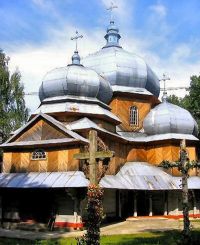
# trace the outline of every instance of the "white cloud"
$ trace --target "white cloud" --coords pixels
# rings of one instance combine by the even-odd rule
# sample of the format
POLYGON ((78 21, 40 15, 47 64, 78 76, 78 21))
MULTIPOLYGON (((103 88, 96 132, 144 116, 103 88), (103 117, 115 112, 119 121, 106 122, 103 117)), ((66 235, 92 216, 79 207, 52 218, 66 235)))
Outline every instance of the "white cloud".
MULTIPOLYGON (((63 66, 71 62, 71 57, 73 53, 75 46, 74 42, 70 41, 70 37, 74 34, 76 27, 70 23, 62 22, 62 26, 58 29, 48 28, 48 39, 44 44, 25 45, 19 45, 13 49, 13 47, 7 47, 6 53, 11 57, 10 67, 13 71, 17 66, 22 73, 22 82, 24 83, 26 92, 38 92, 42 79, 46 72, 56 67, 63 66)), ((200 62, 189 62, 188 58, 191 54, 191 44, 187 43, 176 44, 176 46, 171 48, 172 52, 164 59, 161 58, 158 53, 151 51, 151 45, 161 40, 167 41, 165 31, 158 36, 155 36, 151 38, 134 37, 130 34, 127 38, 123 38, 124 42, 123 47, 143 57, 160 78, 164 72, 168 73, 171 79, 167 84, 168 87, 179 86, 189 86, 190 75, 199 74, 200 62)), ((85 37, 79 42, 79 52, 81 56, 85 56, 98 50, 105 44, 104 36, 105 32, 105 28, 103 25, 101 28, 96 30, 86 29, 82 28, 77 30, 85 37)), ((26 99, 27 105, 33 112, 39 104, 39 100, 34 96, 27 96, 26 99)), ((126 8, 128 8, 128 1, 116 1, 118 5, 120 4, 124 5, 118 13, 122 18, 126 12, 126 8)), ((179 91, 174 91, 174 93, 180 96, 183 96, 185 92, 183 89, 179 91)), ((110 1, 102 0, 104 4, 108 4, 109 6, 110 1)), ((37 0, 37 2, 42 4, 45 0, 37 0)), ((125 30, 120 25, 120 30, 125 30)), ((130 16, 127 13, 127 20, 130 16)))
POLYGON ((167 9, 163 4, 159 3, 156 4, 151 6, 150 7, 150 8, 154 13, 155 14, 158 16, 163 18, 164 17, 167 15, 167 9))
MULTIPOLYGON (((6 53, 11 57, 10 64, 10 68, 12 72, 18 67, 22 75, 22 81, 24 84, 26 93, 31 92, 37 92, 41 83, 43 76, 50 70, 56 67, 64 66, 71 63, 71 57, 75 48, 75 43, 72 41, 70 39, 76 29, 74 26, 67 24, 64 28, 59 30, 49 29, 49 40, 41 45, 33 45, 19 46, 14 48, 14 51, 12 47, 7 47, 6 53)), ((92 53, 99 49, 104 43, 103 39, 104 33, 99 31, 88 33, 88 30, 80 29, 79 28, 79 32, 85 37, 79 42, 78 47, 80 56, 85 56, 90 53, 92 53)), ((30 96, 26 96, 26 102, 28 107, 33 111, 36 109, 39 104, 39 100, 36 96, 32 96, 28 95, 30 96)))

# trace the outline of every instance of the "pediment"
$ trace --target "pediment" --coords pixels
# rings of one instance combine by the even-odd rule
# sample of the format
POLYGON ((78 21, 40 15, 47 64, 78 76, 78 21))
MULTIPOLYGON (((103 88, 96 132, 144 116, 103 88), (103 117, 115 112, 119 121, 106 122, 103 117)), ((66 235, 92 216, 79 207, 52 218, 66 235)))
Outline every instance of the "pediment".
POLYGON ((69 136, 60 131, 54 127, 52 126, 47 122, 42 119, 39 120, 39 121, 35 123, 35 124, 16 139, 16 141, 35 141, 44 140, 55 139, 68 138, 69 136))
POLYGON ((18 130, 16 132, 4 145, 8 143, 18 142, 45 141, 53 140, 66 139, 72 139, 84 142, 88 142, 88 140, 87 140, 78 134, 72 131, 67 129, 64 124, 63 124, 52 117, 48 115, 44 114, 39 114, 34 117, 34 118, 21 128, 18 130))

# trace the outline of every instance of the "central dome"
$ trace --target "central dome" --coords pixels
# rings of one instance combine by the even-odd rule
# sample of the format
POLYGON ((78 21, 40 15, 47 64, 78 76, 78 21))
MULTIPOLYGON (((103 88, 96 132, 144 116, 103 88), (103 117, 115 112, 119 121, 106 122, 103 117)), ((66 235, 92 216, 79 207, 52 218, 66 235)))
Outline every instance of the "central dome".
POLYGON ((99 75, 93 70, 85 67, 79 64, 79 58, 77 54, 72 56, 73 64, 69 65, 65 67, 56 68, 48 72, 44 77, 41 85, 39 91, 39 96, 41 101, 47 98, 52 97, 71 95, 74 96, 81 96, 95 98, 105 103, 109 103, 112 97, 112 90, 109 82, 99 75))
POLYGON ((159 79, 147 64, 142 58, 134 54, 124 50, 119 44, 119 39, 121 38, 118 28, 115 26, 114 21, 111 21, 107 29, 107 34, 104 36, 107 41, 106 45, 99 51, 84 58, 82 62, 85 66, 94 69, 98 73, 104 77, 110 82, 111 86, 115 86, 137 88, 143 88, 147 90, 157 97, 158 97, 160 92, 160 88, 159 79))
POLYGON ((160 90, 159 80, 151 69, 145 62, 143 59, 136 55, 126 51, 119 47, 113 46, 109 46, 111 47, 106 47, 95 53, 88 56, 81 61, 85 66, 93 69, 104 77, 110 82, 111 86, 115 85, 128 87, 141 88, 145 88, 150 92, 157 97, 159 96, 160 90))

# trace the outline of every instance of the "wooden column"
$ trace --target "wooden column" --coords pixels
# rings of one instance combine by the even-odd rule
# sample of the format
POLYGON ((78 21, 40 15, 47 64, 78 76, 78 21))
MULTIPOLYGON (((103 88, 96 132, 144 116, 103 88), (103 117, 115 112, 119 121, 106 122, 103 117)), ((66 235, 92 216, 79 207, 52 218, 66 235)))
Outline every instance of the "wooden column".
POLYGON ((194 190, 192 190, 193 202, 193 214, 196 215, 197 213, 197 207, 196 198, 194 190))
POLYGON ((149 216, 152 216, 153 215, 152 210, 152 195, 150 193, 149 198, 149 216))
POLYGON ((179 213, 178 209, 179 205, 179 199, 177 195, 176 201, 176 205, 175 214, 178 215, 179 213))
POLYGON ((94 130, 90 130, 89 135, 89 173, 90 171, 89 175, 90 183, 95 185, 98 184, 97 177, 97 165, 96 161, 95 154, 97 150, 97 132, 94 130))
POLYGON ((74 223, 77 223, 78 221, 78 198, 76 197, 74 197, 74 223))
POLYGON ((134 192, 134 212, 133 216, 136 217, 137 217, 137 194, 138 193, 134 192))
POLYGON ((120 218, 122 217, 121 206, 121 192, 119 189, 118 194, 118 214, 120 218))
POLYGON ((168 214, 168 191, 165 191, 164 196, 164 215, 167 216, 168 214))

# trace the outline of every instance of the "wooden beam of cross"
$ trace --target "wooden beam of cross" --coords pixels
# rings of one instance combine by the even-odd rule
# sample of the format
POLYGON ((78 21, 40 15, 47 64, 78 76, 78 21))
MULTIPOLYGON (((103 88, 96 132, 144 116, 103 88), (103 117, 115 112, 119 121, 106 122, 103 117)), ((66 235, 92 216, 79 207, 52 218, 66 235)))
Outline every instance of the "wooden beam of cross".
POLYGON ((110 158, 114 156, 114 152, 112 151, 97 151, 97 132, 94 130, 90 130, 89 135, 89 152, 80 153, 74 154, 74 158, 78 160, 89 160, 89 179, 91 184, 98 184, 97 175, 97 160, 100 159, 110 158))
POLYGON ((187 151, 186 146, 186 142, 184 139, 181 141, 180 148, 180 157, 179 161, 175 162, 164 161, 159 165, 162 167, 167 169, 172 168, 178 168, 178 169, 182 174, 182 199, 184 224, 183 227, 183 238, 184 244, 191 244, 190 241, 191 237, 190 230, 189 209, 188 189, 188 184, 189 170, 194 168, 199 169, 200 167, 200 163, 194 161, 190 162, 189 160, 187 151))
POLYGON ((79 38, 83 38, 83 35, 79 35, 78 31, 76 29, 76 33, 75 31, 76 35, 73 37, 71 37, 71 40, 75 40, 76 44, 76 52, 77 50, 77 42, 79 38))

